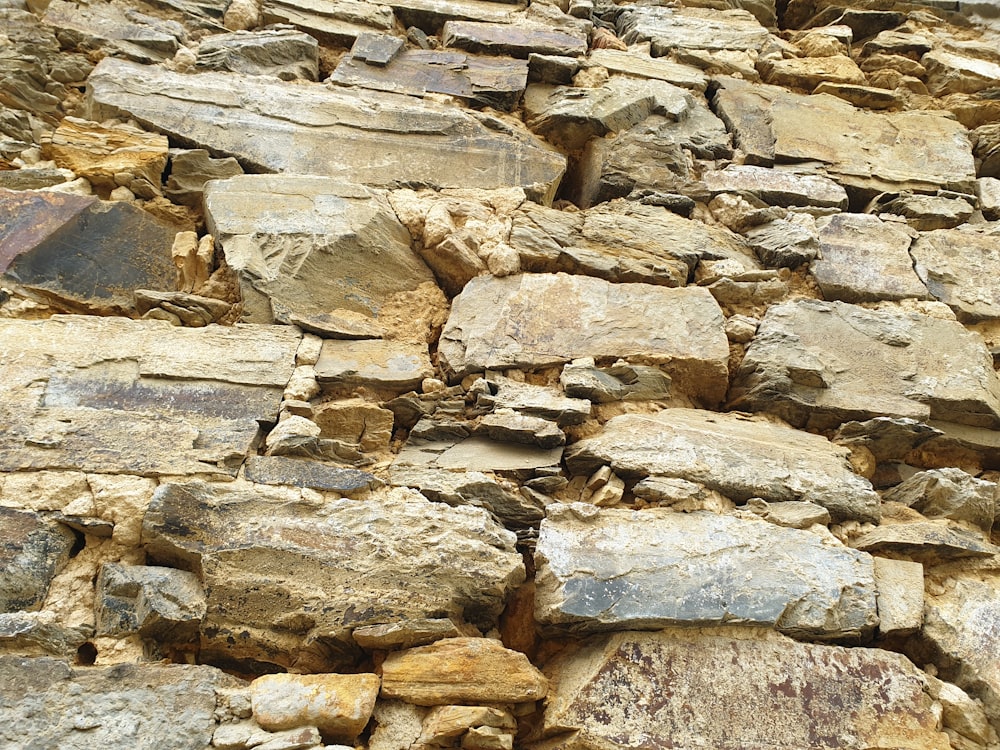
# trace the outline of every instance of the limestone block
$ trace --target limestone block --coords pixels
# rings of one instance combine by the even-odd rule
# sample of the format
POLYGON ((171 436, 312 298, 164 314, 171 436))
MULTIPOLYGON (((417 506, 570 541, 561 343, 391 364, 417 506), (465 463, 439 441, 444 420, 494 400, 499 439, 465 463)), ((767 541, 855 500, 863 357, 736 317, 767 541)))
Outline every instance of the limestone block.
POLYGON ((198 68, 256 75, 274 76, 284 80, 301 79, 315 81, 319 78, 318 61, 318 42, 310 35, 290 29, 267 29, 246 33, 217 34, 203 39, 198 47, 196 64, 198 68))
POLYGON ((1000 552, 1000 548, 987 542, 981 534, 943 519, 928 520, 884 525, 868 530, 853 540, 853 547, 870 552, 887 556, 899 555, 928 564, 938 564, 942 562, 965 558, 988 558, 1000 552))
POLYGON ((901 503, 914 509, 929 518, 944 518, 967 522, 978 527, 987 535, 992 530, 996 513, 997 484, 979 479, 957 468, 943 468, 918 472, 883 494, 883 500, 901 503))
POLYGON ((255 721, 268 731, 278 731, 314 725, 326 737, 349 743, 354 741, 370 720, 381 682, 376 674, 318 674, 310 675, 273 674, 260 677, 249 684, 255 721))
POLYGON ((450 619, 444 618, 421 618, 356 628, 351 635, 363 649, 391 651, 426 645, 442 638, 453 638, 468 634, 469 626, 460 626, 450 619))
POLYGON ((361 451, 373 451, 388 450, 393 428, 393 413, 363 399, 350 399, 326 403, 314 410, 313 420, 320 426, 322 437, 358 444, 361 451))
POLYGON ((426 345, 375 339, 354 341, 328 339, 323 342, 320 357, 315 367, 317 379, 322 386, 359 385, 403 391, 417 388, 424 379, 434 375, 426 345))
POLYGON ((761 66, 765 83, 810 91, 822 83, 826 82, 864 85, 867 81, 865 75, 851 58, 845 55, 834 55, 820 58, 813 57, 791 58, 763 62, 761 66))
POLYGON ((955 93, 974 93, 993 87, 1000 78, 1000 66, 997 62, 965 56, 942 50, 932 50, 919 59, 921 63, 927 70, 927 79, 928 89, 933 96, 944 96, 955 93))
POLYGON ((250 456, 244 465, 246 479, 257 484, 282 485, 334 491, 346 496, 362 493, 381 485, 380 481, 373 475, 368 472, 355 469, 347 469, 307 459, 275 456, 250 456))
POLYGON ((922 624, 924 615, 924 580, 923 565, 916 562, 879 557, 874 557, 874 573, 878 596, 879 632, 884 635, 898 634, 903 635, 912 633, 919 629, 922 624))
POLYGON ((960 320, 971 322, 1000 318, 1000 284, 996 278, 1000 267, 1000 251, 997 246, 997 235, 992 232, 958 229, 942 229, 921 234, 911 249, 916 272, 934 297, 952 308, 960 320))
POLYGON ((849 198, 843 188, 828 178, 749 165, 732 165, 722 170, 707 171, 702 178, 708 191, 714 195, 725 192, 748 193, 757 197, 771 205, 784 206, 807 206, 830 207, 846 210, 849 198))
POLYGON ((429 711, 424 719, 419 740, 427 744, 438 745, 447 745, 473 727, 489 727, 499 729, 516 730, 517 726, 515 718, 507 711, 483 706, 436 706, 429 711))
POLYGON ((646 40, 651 42, 651 53, 653 57, 667 56, 672 49, 682 49, 759 51, 768 39, 768 31, 749 13, 742 10, 729 10, 720 12, 699 8, 671 8, 663 6, 631 8, 619 17, 617 24, 619 35, 627 45, 646 40))
POLYGON ((589 56, 591 63, 604 67, 610 72, 645 78, 661 80, 686 89, 703 92, 707 87, 707 76, 698 68, 673 62, 662 58, 651 58, 641 54, 613 49, 592 49, 589 56))

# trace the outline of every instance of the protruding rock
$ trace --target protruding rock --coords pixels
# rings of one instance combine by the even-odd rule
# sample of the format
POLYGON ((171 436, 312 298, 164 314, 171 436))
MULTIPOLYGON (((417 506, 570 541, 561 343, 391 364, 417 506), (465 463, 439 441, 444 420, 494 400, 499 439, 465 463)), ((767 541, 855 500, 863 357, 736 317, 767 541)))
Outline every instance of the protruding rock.
POLYGON ((997 245, 997 235, 990 232, 960 229, 942 230, 922 233, 911 249, 916 272, 934 297, 952 308, 961 320, 970 322, 1000 318, 1000 252, 997 245))
POLYGON ((618 21, 619 36, 628 44, 644 41, 651 41, 651 54, 655 57, 667 56, 675 49, 759 51, 768 39, 768 31, 749 13, 742 10, 729 10, 718 12, 704 8, 672 8, 664 6, 634 7, 621 14, 618 21))
POLYGON ((703 177, 706 189, 713 194, 726 192, 749 193, 771 205, 784 206, 805 206, 828 207, 844 210, 848 207, 848 197, 843 188, 831 180, 817 175, 799 174, 747 165, 736 165, 720 170, 706 172, 703 177))
POLYGON ((919 472, 885 493, 882 500, 901 503, 914 509, 929 518, 944 518, 971 523, 988 535, 994 524, 998 491, 995 483, 976 478, 958 468, 943 468, 919 472))
POLYGON ((255 720, 263 728, 272 732, 315 725, 326 738, 352 743, 369 722, 379 690, 380 680, 376 674, 318 674, 312 675, 272 674, 259 677, 249 685, 255 720))
POLYGON ((124 636, 134 633, 163 642, 186 642, 196 638, 205 610, 205 599, 199 579, 191 572, 155 566, 126 566, 115 563, 104 563, 97 581, 98 598, 96 608, 97 630, 100 635, 124 636))
POLYGON ((434 375, 426 345, 374 339, 357 341, 341 340, 324 340, 319 360, 315 366, 316 376, 321 384, 333 387, 344 385, 359 385, 403 391, 415 388, 425 379, 434 375))
POLYGON ((1000 548, 987 542, 982 535, 942 519, 924 521, 911 521, 904 523, 884 524, 863 533, 852 542, 854 547, 876 554, 889 556, 900 555, 917 561, 933 564, 965 558, 986 558, 1000 553, 1000 548))
POLYGON ((213 35, 202 40, 198 48, 196 64, 198 68, 256 75, 274 76, 283 80, 293 80, 300 79, 314 81, 318 79, 318 42, 308 34, 285 28, 249 32, 213 35))
POLYGON ((3 541, 0 548, 0 613, 39 609, 46 598, 51 580, 67 561, 75 541, 74 533, 65 526, 45 519, 35 513, 0 506, 0 537, 3 541))
POLYGON ((585 37, 542 26, 453 20, 445 23, 441 33, 443 46, 461 49, 480 54, 505 55, 526 59, 530 53, 579 57, 587 53, 587 41, 585 37))

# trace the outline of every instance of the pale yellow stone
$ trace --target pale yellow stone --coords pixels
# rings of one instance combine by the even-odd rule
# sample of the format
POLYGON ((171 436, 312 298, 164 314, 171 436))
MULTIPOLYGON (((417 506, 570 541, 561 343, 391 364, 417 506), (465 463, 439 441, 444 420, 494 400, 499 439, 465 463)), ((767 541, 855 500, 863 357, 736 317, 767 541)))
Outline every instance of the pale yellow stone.
POLYGON ((250 684, 251 700, 255 719, 261 727, 271 732, 315 725, 328 738, 352 742, 365 727, 371 717, 379 689, 379 677, 373 674, 317 674, 309 675, 274 674, 262 676, 250 684))
POLYGON ((431 709, 423 721, 419 742, 427 744, 450 745, 452 740, 474 727, 491 727, 510 730, 516 729, 516 721, 510 712, 483 706, 438 706, 431 709))
POLYGON ((0 487, 0 505, 37 511, 61 511, 72 503, 76 508, 93 506, 93 497, 85 473, 70 471, 36 471, 5 474, 3 483, 0 487))
POLYGON ((87 480, 94 497, 95 510, 98 517, 114 524, 112 539, 115 543, 128 546, 139 546, 141 539, 141 532, 143 516, 157 485, 156 480, 129 475, 89 474, 87 480))

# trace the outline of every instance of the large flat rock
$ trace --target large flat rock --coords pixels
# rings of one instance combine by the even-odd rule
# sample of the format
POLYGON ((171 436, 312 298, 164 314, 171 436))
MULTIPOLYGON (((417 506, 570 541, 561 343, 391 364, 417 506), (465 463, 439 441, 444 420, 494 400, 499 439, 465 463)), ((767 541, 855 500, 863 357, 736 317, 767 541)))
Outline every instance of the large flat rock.
POLYGON ((261 422, 275 422, 284 388, 291 375, 300 334, 293 328, 243 325, 234 327, 176 328, 164 322, 81 316, 56 316, 44 321, 0 320, 0 425, 0 471, 67 469, 103 473, 128 473, 152 476, 235 472, 255 446, 261 422))
POLYGON ((507 593, 523 581, 525 573, 514 535, 500 527, 483 510, 432 503, 413 490, 395 489, 361 502, 347 499, 308 502, 281 488, 241 483, 193 483, 160 485, 143 522, 143 539, 151 559, 195 570, 203 578, 208 610, 202 629, 202 658, 211 661, 247 660, 292 667, 304 672, 331 671, 331 666, 351 661, 351 631, 356 627, 420 618, 449 616, 488 627, 503 607, 507 593))
POLYGON ((732 407, 771 412, 795 425, 823 429, 852 420, 864 420, 881 416, 910 418, 925 422, 930 419, 996 429, 1000 424, 1000 384, 983 341, 956 321, 914 312, 868 309, 844 303, 807 300, 774 305, 768 310, 738 371, 730 395, 732 407))
POLYGON ((879 500, 868 481, 852 472, 848 459, 848 450, 819 437, 767 421, 750 419, 745 416, 686 409, 668 409, 653 415, 622 415, 609 420, 600 433, 571 445, 566 452, 566 463, 571 473, 589 475, 602 465, 608 465, 623 478, 637 479, 649 476, 672 477, 699 483, 740 502, 756 496, 770 502, 807 500, 826 507, 836 519, 851 518, 876 521, 879 516, 879 500))
POLYGON ((391 93, 326 87, 320 84, 293 84, 234 74, 208 73, 192 76, 105 58, 88 79, 88 100, 91 116, 100 120, 116 116, 132 117, 145 126, 187 143, 237 158, 252 171, 323 175, 361 184, 487 188, 522 186, 541 199, 551 199, 565 168, 565 158, 511 122, 454 107, 391 93))
POLYGON ((968 322, 1000 318, 1000 236, 990 231, 978 231, 971 229, 945 229, 922 233, 911 248, 915 270, 934 297, 949 306, 961 320, 968 322))
POLYGON ((321 332, 337 326, 335 320, 357 314, 377 325, 379 310, 396 295, 413 291, 422 284, 435 281, 429 269, 410 247, 410 236, 393 211, 383 191, 349 184, 334 178, 280 175, 244 175, 205 184, 206 224, 240 281, 245 321, 261 323, 296 323, 321 332))
POLYGON ((732 624, 769 627, 794 637, 826 640, 861 639, 871 635, 878 620, 873 562, 869 554, 831 545, 815 534, 758 520, 748 520, 707 512, 679 513, 670 509, 600 509, 587 504, 551 505, 542 524, 536 550, 536 619, 543 625, 575 632, 652 629, 676 625, 698 626, 732 624))
POLYGON ((768 31, 750 13, 740 10, 720 11, 703 8, 672 8, 664 6, 634 7, 621 14, 617 23, 619 35, 627 44, 645 41, 651 42, 651 53, 654 57, 667 56, 672 50, 681 49, 759 51, 768 40, 768 31))
POLYGON ((728 349, 721 310, 707 289, 688 287, 674 289, 644 284, 615 284, 591 277, 556 274, 526 274, 502 278, 477 277, 456 297, 439 345, 439 353, 448 371, 456 378, 485 369, 536 368, 562 364, 580 357, 611 358, 640 357, 645 363, 660 364, 679 389, 711 403, 720 401, 726 391, 728 349))
POLYGON ((542 732, 553 740, 545 746, 562 750, 611 750, 624 747, 643 749, 710 747, 717 750, 866 750, 891 747, 900 750, 945 750, 950 747, 946 734, 938 732, 932 699, 926 690, 926 678, 904 656, 880 650, 804 644, 776 636, 762 638, 730 628, 698 633, 682 630, 653 633, 625 633, 595 637, 567 651, 545 669, 551 682, 542 732))

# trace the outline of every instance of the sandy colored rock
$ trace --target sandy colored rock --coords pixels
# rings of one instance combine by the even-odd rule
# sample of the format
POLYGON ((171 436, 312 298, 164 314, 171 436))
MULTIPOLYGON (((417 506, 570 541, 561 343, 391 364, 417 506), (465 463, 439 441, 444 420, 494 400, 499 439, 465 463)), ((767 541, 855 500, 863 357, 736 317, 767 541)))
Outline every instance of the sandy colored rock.
POLYGON ((382 695, 421 705, 431 706, 458 703, 519 703, 539 700, 545 696, 548 682, 523 654, 504 648, 500 642, 485 638, 455 638, 442 640, 430 645, 390 654, 383 664, 382 695))
POLYGON ((315 366, 316 376, 321 385, 355 385, 360 384, 403 391, 417 387, 424 379, 434 375, 426 345, 376 339, 353 341, 328 339, 324 341, 319 359, 315 366))
POLYGON ((749 13, 742 10, 727 10, 720 12, 699 8, 638 7, 620 15, 617 25, 620 38, 628 45, 643 41, 651 41, 651 54, 655 57, 667 56, 675 48, 716 51, 720 50, 759 51, 768 38, 768 31, 749 13))
POLYGON ((875 582, 878 592, 879 633, 884 635, 897 634, 907 635, 919 629, 923 622, 924 612, 924 570, 922 564, 916 562, 873 556, 875 582))
POLYGON ((277 731, 315 725, 325 737, 348 743, 353 742, 369 722, 380 686, 379 676, 372 674, 322 674, 308 675, 275 674, 259 677, 249 685, 255 720, 263 729, 277 731))
POLYGON ((819 58, 811 57, 782 59, 763 64, 763 77, 766 83, 810 91, 823 82, 855 84, 864 84, 867 80, 864 74, 853 60, 845 55, 835 55, 819 58))
POLYGON ((314 411, 313 420, 320 426, 322 437, 358 444, 361 451, 376 451, 388 449, 393 427, 393 412, 361 399, 350 399, 325 404, 314 411))
POLYGON ((997 283, 997 271, 1000 267, 1000 254, 997 249, 997 236, 990 231, 978 231, 971 229, 945 229, 922 233, 911 249, 916 271, 933 296, 953 309, 961 320, 970 322, 1000 317, 1000 287, 997 283))

